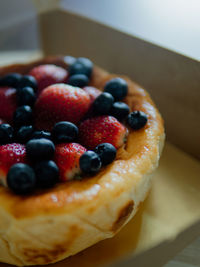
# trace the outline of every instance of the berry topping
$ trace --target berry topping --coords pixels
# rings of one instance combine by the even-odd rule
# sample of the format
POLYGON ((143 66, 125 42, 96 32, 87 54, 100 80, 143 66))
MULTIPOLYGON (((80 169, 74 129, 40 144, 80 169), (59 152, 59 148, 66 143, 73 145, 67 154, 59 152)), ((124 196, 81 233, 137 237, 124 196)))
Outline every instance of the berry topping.
POLYGON ((22 162, 23 164, 25 161, 26 153, 25 146, 20 144, 14 143, 10 144, 8 144, 0 146, 0 180, 2 184, 6 185, 6 176, 8 172, 8 171, 13 164, 22 162))
POLYGON ((4 120, 0 118, 0 125, 4 123, 6 122, 4 120))
POLYGON ((7 144, 7 143, 11 143, 13 139, 13 133, 14 133, 13 129, 10 125, 5 123, 4 125, 4 123, 0 125, 0 145, 7 144))
POLYGON ((46 131, 34 131, 32 135, 32 138, 30 139, 37 139, 44 138, 52 140, 51 139, 51 133, 46 131))
POLYGON ((37 182, 37 186, 40 188, 48 188, 52 187, 58 182, 59 178, 59 171, 58 167, 54 161, 50 160, 48 162, 48 160, 46 161, 41 161, 37 163, 36 162, 35 169, 34 167, 37 182))
POLYGON ((127 131, 126 127, 121 124, 117 119, 111 116, 100 116, 92 118, 86 120, 82 122, 79 128, 79 135, 80 143, 84 145, 86 147, 90 149, 93 149, 98 145, 102 143, 110 143, 117 148, 121 146, 124 143, 126 135, 127 135, 127 131))
POLYGON ((69 69, 69 73, 70 75, 79 74, 83 74, 90 78, 91 74, 92 74, 93 64, 89 59, 81 57, 82 58, 78 58, 71 64, 70 65, 69 69))
POLYGON ((131 113, 130 113, 128 117, 127 121, 130 127, 135 130, 138 130, 142 128, 146 125, 148 119, 146 114, 144 112, 140 111, 135 111, 131 113))
POLYGON ((83 90, 88 93, 88 94, 90 97, 91 103, 95 102, 94 101, 102 92, 98 89, 94 87, 88 86, 84 87, 83 86, 83 90))
POLYGON ((120 78, 115 78, 113 79, 112 79, 105 84, 104 91, 110 93, 115 99, 115 101, 117 101, 121 100, 127 95, 128 91, 128 87, 127 83, 124 79, 120 78))
POLYGON ((34 161, 38 161, 42 159, 43 160, 47 159, 51 159, 53 156, 55 151, 55 147, 53 143, 53 142, 48 139, 42 138, 38 139, 33 139, 27 142, 26 147, 27 156, 34 161))
POLYGON ((60 121, 69 121, 73 123, 78 123, 82 117, 86 114, 90 106, 90 98, 88 94, 83 90, 79 88, 76 88, 66 84, 57 84, 46 88, 42 92, 38 98, 35 105, 35 122, 38 129, 50 130, 53 128, 54 124, 60 121))
POLYGON ((20 127, 16 134, 17 140, 20 143, 25 143, 31 139, 32 137, 33 130, 33 126, 31 125, 27 125, 29 126, 24 126, 20 127))
POLYGON ((33 76, 29 75, 26 75, 22 76, 22 77, 18 83, 18 88, 29 87, 33 88, 34 89, 38 88, 37 87, 37 82, 35 78, 33 76))
POLYGON ((17 163, 12 166, 8 172, 7 181, 8 186, 14 193, 22 195, 31 193, 35 189, 36 183, 36 179, 35 174, 32 168, 26 164, 21 163, 17 163))
POLYGON ((109 112, 111 108, 113 103, 114 103, 114 99, 112 95, 109 93, 103 92, 105 93, 100 94, 95 100, 92 107, 93 107, 93 112, 96 114, 102 115, 105 114, 109 114, 109 112))
POLYGON ((116 149, 112 144, 108 143, 103 143, 99 145, 95 148, 95 152, 97 153, 101 160, 102 164, 103 165, 107 165, 114 161, 116 157, 117 150, 116 149))
POLYGON ((22 76, 21 74, 15 73, 11 73, 1 78, 0 79, 0 86, 10 86, 15 88, 17 87, 20 80, 22 76))
POLYGON ((75 140, 77 138, 78 134, 78 129, 76 125, 70 122, 62 121, 64 122, 59 122, 55 124, 53 128, 52 133, 53 140, 57 143, 71 142, 75 140))
POLYGON ((67 56, 64 57, 63 60, 66 64, 70 66, 70 65, 74 64, 77 59, 75 57, 67 55, 67 56))
POLYGON ((13 115, 17 107, 16 100, 16 89, 8 87, 0 87, 0 117, 5 120, 12 123, 13 115))
POLYGON ((111 115, 115 117, 120 121, 124 120, 128 115, 130 111, 130 109, 128 105, 123 102, 115 102, 112 107, 110 113, 111 115))
POLYGON ((68 75, 68 73, 65 69, 52 64, 43 64, 45 65, 40 65, 35 67, 31 70, 29 74, 33 76, 36 80, 38 84, 38 91, 40 92, 45 88, 53 84, 61 83, 65 83, 67 79, 68 75))
POLYGON ((74 179, 80 179, 82 174, 89 175, 96 174, 100 169, 114 161, 117 154, 117 149, 124 144, 128 131, 120 121, 126 120, 130 127, 136 130, 142 128, 147 122, 147 115, 141 111, 135 111, 129 114, 130 110, 127 104, 120 102, 128 93, 128 84, 123 78, 113 78, 105 84, 103 92, 96 88, 88 85, 93 71, 93 64, 88 58, 75 58, 67 56, 62 60, 69 66, 68 70, 52 64, 45 64, 36 66, 26 75, 12 73, 0 78, 0 182, 11 189, 14 193, 24 195, 32 192, 37 188, 43 189, 52 187, 59 181, 68 181, 74 179), (30 163, 33 168, 25 163, 30 163), (81 144, 75 143, 77 140, 81 144), (11 143, 15 141, 19 143, 11 143))
POLYGON ((80 175, 81 172, 79 164, 79 160, 81 156, 86 150, 83 146, 77 143, 68 143, 66 144, 60 144, 56 146, 55 158, 54 158, 56 163, 59 168, 60 172, 60 180, 63 181, 71 180, 75 177, 79 175, 80 175))
POLYGON ((77 87, 84 87, 88 85, 89 81, 88 77, 86 75, 82 74, 75 74, 71 76, 70 77, 67 82, 70 85, 77 87))
POLYGON ((93 151, 86 151, 80 158, 80 167, 82 172, 86 174, 93 174, 97 173, 100 169, 102 164, 101 163, 100 157, 93 151))
POLYGON ((25 106, 21 106, 17 108, 14 114, 13 118, 13 122, 15 126, 16 128, 17 126, 17 128, 25 125, 29 125, 32 124, 32 110, 30 106, 24 105, 25 106))
POLYGON ((17 101, 19 106, 24 105, 26 105, 33 106, 36 100, 35 92, 34 92, 33 88, 29 87, 23 87, 25 88, 21 88, 17 90, 17 101))

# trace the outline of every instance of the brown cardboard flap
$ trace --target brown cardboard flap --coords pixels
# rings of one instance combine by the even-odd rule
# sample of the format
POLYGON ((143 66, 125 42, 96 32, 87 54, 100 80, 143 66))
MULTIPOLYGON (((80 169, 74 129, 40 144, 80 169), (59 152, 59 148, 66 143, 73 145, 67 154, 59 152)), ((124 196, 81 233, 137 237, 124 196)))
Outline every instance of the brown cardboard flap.
POLYGON ((200 107, 199 103, 200 97, 200 63, 194 60, 142 40, 88 19, 62 10, 55 10, 40 15, 41 35, 42 43, 45 54, 70 54, 76 56, 85 56, 91 58, 97 64, 112 72, 122 74, 126 74, 144 87, 149 91, 160 110, 164 118, 166 126, 167 136, 170 141, 195 156, 200 158, 200 107))
POLYGON ((46 1, 40 0, 32 0, 32 1, 35 6, 37 10, 38 14, 44 12, 51 10, 55 10, 55 9, 59 8, 60 0, 50 0, 46 1))

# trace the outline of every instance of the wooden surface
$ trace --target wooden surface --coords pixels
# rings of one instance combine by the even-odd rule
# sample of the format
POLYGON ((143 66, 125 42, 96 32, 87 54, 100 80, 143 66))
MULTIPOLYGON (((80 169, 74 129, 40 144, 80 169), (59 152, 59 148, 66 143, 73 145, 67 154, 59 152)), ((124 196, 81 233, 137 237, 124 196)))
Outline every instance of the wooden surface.
MULTIPOLYGON (((200 237, 187 247, 173 259, 167 263, 164 267, 195 267, 200 266, 200 237)), ((39 57, 41 56, 41 53, 36 51, 37 52, 26 51, 28 52, 17 52, 1 53, 0 51, 0 65, 8 64, 14 62, 22 61, 39 57)), ((138 266, 141 267, 143 266, 138 266)))
POLYGON ((195 267, 200 266, 200 238, 197 238, 192 244, 187 247, 172 260, 163 267, 195 267))

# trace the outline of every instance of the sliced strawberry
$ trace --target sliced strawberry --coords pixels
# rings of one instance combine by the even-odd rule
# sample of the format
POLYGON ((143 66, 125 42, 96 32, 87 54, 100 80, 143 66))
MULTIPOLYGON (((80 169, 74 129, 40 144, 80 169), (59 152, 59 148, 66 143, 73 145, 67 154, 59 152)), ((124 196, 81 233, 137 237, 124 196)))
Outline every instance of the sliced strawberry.
POLYGON ((24 163, 26 160, 26 155, 25 146, 17 143, 11 143, 13 144, 8 144, 0 146, 0 182, 4 185, 6 186, 6 177, 9 170, 12 165, 19 162, 24 163))
POLYGON ((98 89, 94 87, 90 86, 87 86, 82 89, 87 92, 90 97, 91 103, 95 102, 94 101, 102 92, 98 89))
POLYGON ((0 118, 0 125, 4 123, 6 122, 4 120, 0 118))
POLYGON ((40 92, 45 88, 53 84, 62 83, 66 82, 68 77, 68 73, 65 69, 52 64, 43 64, 45 65, 40 65, 33 68, 29 73, 29 75, 33 76, 37 80, 38 86, 38 92, 40 92))
POLYGON ((102 143, 109 143, 116 147, 116 148, 120 147, 124 143, 126 135, 127 135, 128 131, 125 126, 120 123, 117 119, 111 116, 101 116, 97 117, 94 117, 86 120, 82 122, 79 128, 79 135, 80 143, 82 144, 89 149, 93 149, 98 145, 102 143))
POLYGON ((84 90, 65 84, 57 84, 48 87, 43 90, 36 102, 35 107, 35 121, 37 129, 47 130, 51 130, 55 123, 61 121, 67 121, 75 123, 78 123, 83 116, 85 115, 88 110, 90 106, 90 98, 88 94, 84 90))
POLYGON ((15 88, 7 87, 0 87, 0 119, 1 117, 4 121, 5 120, 10 123, 11 121, 12 123, 13 114, 15 111, 17 107, 16 96, 16 90, 15 88))
POLYGON ((83 146, 77 143, 66 143, 64 144, 60 144, 56 146, 55 158, 54 159, 56 163, 59 168, 60 174, 60 180, 62 181, 66 181, 71 180, 76 176, 80 174, 81 172, 79 165, 79 160, 80 156, 87 150, 83 146))

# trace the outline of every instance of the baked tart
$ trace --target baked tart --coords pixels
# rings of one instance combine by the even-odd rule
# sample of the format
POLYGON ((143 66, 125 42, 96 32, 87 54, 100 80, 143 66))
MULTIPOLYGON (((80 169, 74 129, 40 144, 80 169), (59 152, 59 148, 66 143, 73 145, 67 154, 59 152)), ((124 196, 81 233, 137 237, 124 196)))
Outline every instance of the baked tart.
POLYGON ((125 76, 112 74, 94 65, 89 59, 57 56, 45 58, 28 64, 16 64, 0 68, 0 226, 0 261, 20 266, 49 264, 58 261, 75 254, 101 240, 113 237, 136 213, 141 202, 145 199, 151 186, 152 174, 157 166, 164 142, 164 132, 163 121, 155 105, 147 92, 138 85, 125 76))

